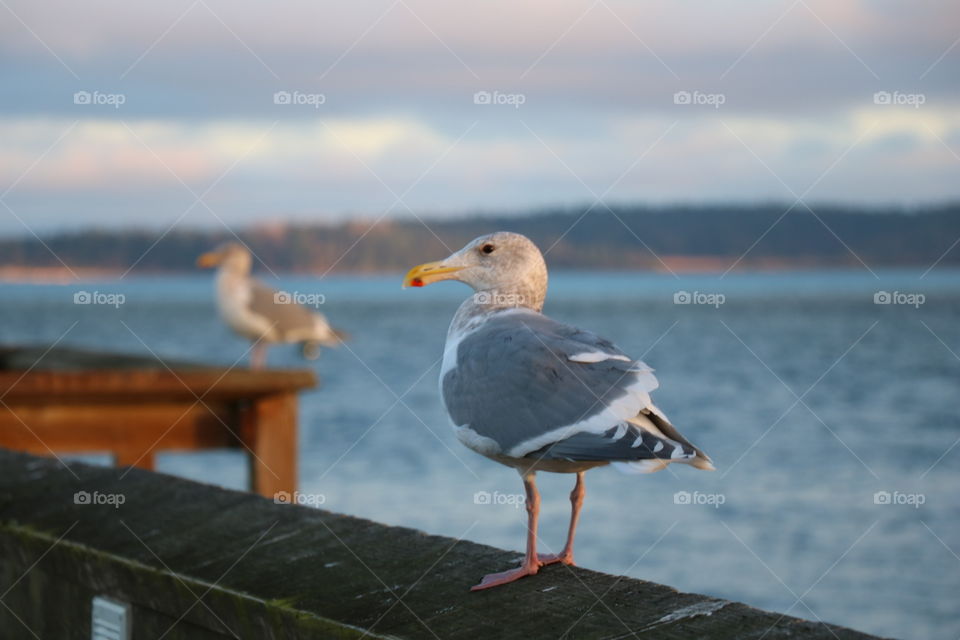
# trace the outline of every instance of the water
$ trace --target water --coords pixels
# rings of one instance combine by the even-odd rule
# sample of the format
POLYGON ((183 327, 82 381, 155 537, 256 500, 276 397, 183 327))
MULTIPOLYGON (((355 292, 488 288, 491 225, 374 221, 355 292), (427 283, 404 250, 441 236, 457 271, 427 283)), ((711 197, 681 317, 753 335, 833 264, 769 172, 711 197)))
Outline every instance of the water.
MULTIPOLYGON (((553 276, 546 312, 609 337, 656 368, 662 386, 653 397, 683 433, 714 457, 717 474, 679 466, 650 476, 625 476, 609 468, 591 471, 576 552, 579 565, 651 581, 899 638, 957 638, 960 632, 956 600, 960 591, 960 420, 957 409, 960 373, 960 273, 937 269, 922 277, 919 271, 810 272, 716 276, 562 273, 553 276), (873 304, 878 290, 926 295, 921 306, 873 304), (673 304, 675 292, 725 295, 721 306, 673 304), (923 504, 876 504, 878 491, 894 502, 923 504)), ((522 550, 524 511, 513 504, 522 487, 516 474, 463 448, 454 438, 439 400, 436 377, 447 323, 468 290, 452 282, 401 292, 399 276, 373 277, 284 278, 272 283, 289 291, 324 294, 330 320, 353 334, 349 348, 325 352, 317 363, 303 363, 294 347, 271 348, 271 366, 316 366, 323 386, 301 397, 300 489, 306 494, 323 495, 324 508, 513 549, 522 550), (489 492, 492 504, 477 504, 477 492, 489 492)), ((230 334, 214 316, 209 276, 86 283, 81 286, 0 285, 0 342, 74 345, 233 365, 248 346, 230 334), (78 291, 125 294, 122 306, 74 305, 73 294, 78 291)), ((242 489, 247 467, 241 452, 159 455, 159 470, 242 489)), ((565 534, 571 476, 541 474, 543 546, 557 551, 565 534)), ((476 577, 503 567, 476 567, 476 577)))

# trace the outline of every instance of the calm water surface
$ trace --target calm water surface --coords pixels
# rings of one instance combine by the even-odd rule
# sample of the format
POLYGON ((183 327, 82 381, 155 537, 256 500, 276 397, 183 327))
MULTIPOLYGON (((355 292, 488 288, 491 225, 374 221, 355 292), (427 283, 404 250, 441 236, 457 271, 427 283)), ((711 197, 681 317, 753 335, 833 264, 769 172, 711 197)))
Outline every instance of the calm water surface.
MULTIPOLYGON (((680 466, 650 476, 627 476, 606 468, 588 473, 586 502, 576 550, 580 565, 616 574, 625 574, 803 617, 847 625, 887 637, 954 639, 960 636, 960 412, 960 272, 935 269, 925 276, 919 271, 735 274, 725 277, 606 273, 554 273, 545 312, 605 336, 655 368, 662 386, 653 397, 681 430, 715 459, 717 474, 680 466), (873 304, 877 291, 925 295, 923 305, 873 304), (723 304, 674 304, 674 295, 683 290, 694 298, 723 304)), ((325 352, 317 363, 303 363, 294 347, 272 348, 270 365, 317 368, 323 387, 301 397, 300 490, 323 497, 324 508, 517 550, 522 549, 524 513, 513 498, 522 491, 518 475, 463 448, 454 438, 439 400, 437 378, 447 323, 468 289, 452 283, 401 292, 399 276, 266 279, 286 291, 325 295, 324 312, 353 336, 348 348, 325 352), (491 495, 490 504, 477 504, 480 491, 491 495)), ((214 315, 210 276, 187 278, 139 279, 65 286, 0 284, 0 342, 64 344, 189 359, 232 365, 249 345, 230 334, 214 315), (74 292, 123 293, 126 302, 119 307, 73 304, 74 292)), ((244 456, 235 452, 160 455, 159 470, 240 489, 247 477, 244 456)), ((556 550, 563 544, 572 476, 541 474, 543 545, 556 550)), ((501 567, 476 567, 478 577, 501 567)))

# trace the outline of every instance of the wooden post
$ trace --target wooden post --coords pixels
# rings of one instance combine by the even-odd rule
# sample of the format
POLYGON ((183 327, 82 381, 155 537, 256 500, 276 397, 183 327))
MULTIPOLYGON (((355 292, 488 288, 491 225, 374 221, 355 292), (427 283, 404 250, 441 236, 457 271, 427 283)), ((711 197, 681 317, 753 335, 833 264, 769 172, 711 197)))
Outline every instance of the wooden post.
POLYGON ((248 433, 252 441, 247 443, 250 449, 250 490, 272 499, 278 491, 293 494, 297 487, 297 395, 291 392, 281 392, 254 399, 250 409, 252 422, 257 426, 248 433))
POLYGON ((123 467, 133 466, 143 469, 152 471, 155 467, 155 459, 153 451, 143 451, 139 449, 123 448, 116 450, 114 457, 116 466, 123 467))

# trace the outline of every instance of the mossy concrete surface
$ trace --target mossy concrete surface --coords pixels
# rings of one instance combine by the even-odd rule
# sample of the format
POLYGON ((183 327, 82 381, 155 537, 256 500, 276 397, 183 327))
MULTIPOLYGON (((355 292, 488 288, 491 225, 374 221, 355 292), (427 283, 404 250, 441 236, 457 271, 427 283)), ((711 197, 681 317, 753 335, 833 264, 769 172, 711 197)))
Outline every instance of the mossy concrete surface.
POLYGON ((483 573, 515 566, 517 553, 310 508, 278 503, 259 497, 141 470, 97 467, 0 450, 0 636, 5 638, 89 639, 92 596, 102 595, 132 604, 134 638, 194 639, 363 638, 593 638, 758 639, 809 638, 843 640, 872 638, 854 630, 763 611, 741 604, 678 591, 659 584, 564 566, 549 566, 536 577, 477 594, 468 591, 483 573))

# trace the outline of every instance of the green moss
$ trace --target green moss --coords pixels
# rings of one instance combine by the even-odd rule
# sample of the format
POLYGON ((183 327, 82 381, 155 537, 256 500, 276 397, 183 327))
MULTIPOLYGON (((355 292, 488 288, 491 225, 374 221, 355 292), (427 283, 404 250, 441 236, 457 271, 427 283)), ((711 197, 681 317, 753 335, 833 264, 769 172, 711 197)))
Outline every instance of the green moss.
POLYGON ((288 596, 290 597, 270 599, 264 602, 269 607, 273 607, 281 609, 292 610, 296 610, 295 604, 300 598, 297 596, 288 596))

